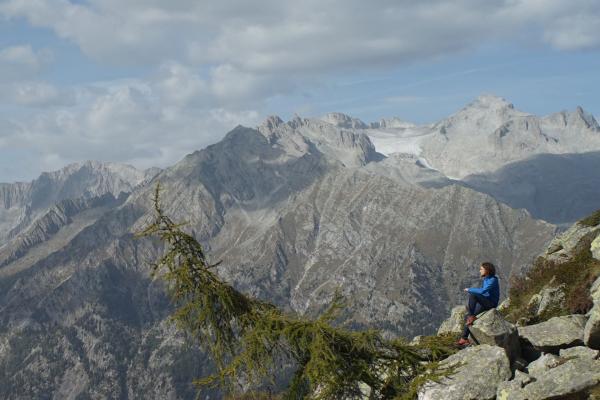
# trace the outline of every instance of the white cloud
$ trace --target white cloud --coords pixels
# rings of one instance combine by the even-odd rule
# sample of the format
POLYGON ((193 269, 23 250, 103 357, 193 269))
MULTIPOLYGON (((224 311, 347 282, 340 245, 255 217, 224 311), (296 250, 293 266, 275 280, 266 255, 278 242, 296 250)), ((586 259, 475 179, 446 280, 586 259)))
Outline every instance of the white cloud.
POLYGON ((160 70, 159 79, 156 85, 161 96, 167 104, 181 105, 188 104, 192 102, 200 102, 203 98, 205 104, 209 95, 206 81, 204 80, 190 68, 177 63, 169 63, 161 66, 160 70))
POLYGON ((144 1, 90 0, 80 4, 64 0, 7 0, 0 4, 0 17, 23 18, 33 26, 51 29, 58 36, 74 43, 87 55, 101 64, 153 66, 172 79, 164 82, 161 95, 168 97, 175 103, 198 99, 198 93, 211 92, 219 106, 243 108, 256 98, 287 93, 296 87, 321 80, 328 74, 367 68, 389 67, 467 50, 490 40, 528 37, 532 40, 566 50, 600 47, 600 3, 596 0, 508 0, 504 1, 446 0, 408 1, 382 0, 375 3, 358 0, 308 0, 300 2, 226 0, 218 2, 199 2, 190 0, 164 1, 144 1), (203 70, 204 74, 196 79, 194 70, 203 70))
MULTIPOLYGON (((210 105, 210 100, 204 104, 197 98, 211 95, 204 89, 205 83, 199 83, 198 88, 178 97, 178 89, 185 89, 185 81, 197 82, 201 79, 182 66, 170 65, 167 72, 147 81, 136 80, 109 82, 97 85, 72 89, 72 104, 63 107, 41 108, 33 114, 0 118, 0 158, 13 154, 16 149, 36 156, 18 158, 11 161, 13 165, 10 169, 0 166, 0 181, 9 181, 31 179, 41 171, 59 168, 70 162, 92 159, 131 163, 141 168, 171 165, 187 154, 213 143, 238 124, 253 126, 259 123, 259 114, 254 110, 228 110, 210 105)), ((44 87, 47 91, 52 92, 51 87, 44 87)))
POLYGON ((409 1, 382 0, 376 3, 353 0, 278 2, 272 0, 205 2, 186 0, 163 2, 92 0, 78 5, 65 0, 9 0, 0 5, 0 14, 10 18, 25 17, 32 25, 52 29, 58 36, 73 41, 88 55, 99 61, 120 64, 158 64, 167 59, 217 66, 230 65, 245 72, 319 71, 325 69, 400 63, 460 50, 497 37, 510 37, 535 29, 534 36, 562 49, 598 47, 600 43, 597 20, 600 16, 600 3, 594 0, 517 0, 503 1, 449 0, 409 1))
POLYGON ((61 89, 46 82, 30 81, 19 81, 19 82, 0 84, 0 98, 8 103, 24 106, 35 107, 53 107, 74 105, 75 100, 74 95, 71 91, 61 89))
POLYGON ((28 78, 38 73, 44 65, 51 60, 52 56, 51 52, 46 49, 34 51, 30 45, 21 45, 1 48, 0 49, 0 81, 10 81, 16 79, 28 78))

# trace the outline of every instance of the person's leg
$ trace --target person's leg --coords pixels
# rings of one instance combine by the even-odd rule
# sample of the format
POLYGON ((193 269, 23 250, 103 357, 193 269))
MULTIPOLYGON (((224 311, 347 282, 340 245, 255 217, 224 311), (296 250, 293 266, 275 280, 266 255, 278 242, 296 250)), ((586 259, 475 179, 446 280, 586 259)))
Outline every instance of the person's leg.
POLYGON ((462 336, 463 339, 467 339, 469 335, 469 325, 468 320, 484 311, 494 308, 492 302, 487 298, 483 296, 475 294, 469 293, 468 303, 467 308, 468 311, 465 320, 465 325, 462 336))
POLYGON ((482 312, 486 311, 490 309, 495 308, 492 302, 489 298, 485 297, 484 296, 475 294, 477 305, 479 306, 474 315, 477 315, 482 312))
POLYGON ((461 336, 462 339, 468 339, 470 333, 469 328, 469 326, 465 323, 462 335, 461 336))
POLYGON ((468 312, 467 311, 467 316, 473 316, 477 315, 482 312, 490 309, 494 307, 491 300, 481 295, 469 293, 469 296, 467 308, 468 312))

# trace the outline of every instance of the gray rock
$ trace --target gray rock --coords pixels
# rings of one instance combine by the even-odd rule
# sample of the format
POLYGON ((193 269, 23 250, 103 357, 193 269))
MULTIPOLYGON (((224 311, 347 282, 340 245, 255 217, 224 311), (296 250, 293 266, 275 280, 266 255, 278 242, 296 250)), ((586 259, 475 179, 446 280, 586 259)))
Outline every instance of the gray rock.
POLYGON ((591 348, 600 350, 600 303, 596 303, 592 308, 588 314, 588 319, 585 325, 583 335, 583 340, 585 345, 591 348))
POLYGON ((539 316, 554 309, 563 309, 566 297, 565 290, 566 286, 563 284, 558 286, 552 287, 550 284, 548 287, 544 287, 541 291, 531 297, 527 308, 532 311, 534 314, 539 316))
POLYGON ((530 363, 527 367, 527 371, 529 375, 536 377, 543 376, 546 371, 557 366, 562 362, 560 357, 550 353, 546 353, 548 354, 543 354, 540 358, 530 363))
POLYGON ((496 308, 498 311, 502 312, 510 307, 511 301, 509 297, 508 297, 502 301, 496 308))
POLYGON ((517 370, 513 379, 509 381, 500 382, 498 386, 497 392, 497 396, 502 393, 516 393, 526 385, 532 381, 532 378, 527 374, 518 370, 517 370))
POLYGON ((591 227, 575 223, 569 229, 554 239, 549 246, 545 255, 548 260, 558 263, 566 262, 574 255, 574 251, 579 242, 583 237, 592 232, 598 231, 600 230, 600 226, 591 227))
POLYGON ((592 255, 595 259, 600 260, 600 235, 594 239, 591 244, 591 248, 590 248, 592 255))
POLYGON ((557 353, 559 349, 571 347, 583 344, 583 332, 586 321, 585 315, 570 315, 568 316, 554 317, 547 321, 538 324, 522 327, 518 327, 518 333, 520 337, 527 344, 531 344, 537 351, 557 353))
MULTIPOLYGON (((561 358, 559 363, 550 368, 545 370, 542 374, 535 376, 531 382, 524 384, 522 388, 518 388, 518 385, 504 385, 498 389, 496 400, 533 400, 558 399, 571 395, 586 396, 589 389, 595 388, 600 382, 600 361, 586 357, 576 357, 571 359, 561 358)), ((573 397, 576 398, 585 398, 583 397, 573 397)))
POLYGON ((569 358, 576 357, 581 358, 598 359, 600 352, 597 350, 590 349, 589 347, 583 346, 578 346, 574 347, 565 349, 561 349, 559 353, 560 357, 565 358, 569 358))
POLYGON ((423 385, 418 395, 418 400, 450 400, 479 399, 483 400, 495 398, 497 389, 500 383, 508 380, 511 376, 509 361, 504 350, 500 347, 487 345, 471 346, 451 356, 440 363, 440 369, 456 366, 453 375, 443 378, 438 382, 429 382, 423 385))
MULTIPOLYGON (((588 319, 584 329, 584 342, 586 346, 596 349, 600 349, 600 277, 598 277, 592 285, 590 289, 590 296, 592 299, 594 305, 587 315, 588 319)), ((594 241, 597 242, 600 236, 594 241)))
POLYGON ((462 306, 457 306, 452 309, 451 314, 449 318, 442 322, 437 332, 438 335, 447 334, 459 334, 464 330, 465 319, 467 312, 466 308, 463 304, 462 306))
POLYGON ((590 290, 590 296, 595 304, 600 304, 600 277, 598 277, 594 282, 591 287, 590 290))
POLYGON ((470 329, 472 336, 481 344, 487 344, 503 347, 512 364, 520 355, 520 347, 517 329, 514 325, 505 320, 502 316, 496 309, 492 309, 479 316, 470 329))
POLYGON ((414 346, 419 345, 422 343, 424 336, 422 335, 417 335, 409 342, 409 346, 410 345, 414 346))

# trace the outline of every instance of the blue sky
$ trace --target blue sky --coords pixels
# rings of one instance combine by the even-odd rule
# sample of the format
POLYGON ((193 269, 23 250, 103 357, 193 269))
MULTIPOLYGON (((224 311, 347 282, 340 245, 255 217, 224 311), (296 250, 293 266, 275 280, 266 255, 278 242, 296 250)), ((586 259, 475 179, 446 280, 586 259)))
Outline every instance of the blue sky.
POLYGON ((416 123, 430 123, 454 113, 482 93, 503 96, 521 110, 541 115, 581 106, 587 111, 600 116, 600 3, 592 0, 413 1, 309 0, 295 4, 271 0, 204 2, 180 0, 170 2, 98 0, 72 2, 64 0, 0 0, 0 182, 34 179, 41 171, 57 169, 71 162, 92 159, 130 163, 141 168, 171 165, 188 153, 215 142, 237 124, 255 126, 268 115, 276 114, 287 120, 295 114, 314 117, 332 111, 343 112, 370 122, 394 116, 416 123))

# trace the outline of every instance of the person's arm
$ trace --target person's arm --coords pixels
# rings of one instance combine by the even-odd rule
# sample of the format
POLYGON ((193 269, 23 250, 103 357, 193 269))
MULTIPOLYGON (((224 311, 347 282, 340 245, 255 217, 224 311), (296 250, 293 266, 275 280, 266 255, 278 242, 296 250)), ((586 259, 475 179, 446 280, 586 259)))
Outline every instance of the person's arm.
POLYGON ((491 278, 489 279, 484 279, 483 283, 483 287, 479 288, 468 288, 467 290, 469 293, 483 295, 489 295, 491 289, 495 280, 495 279, 491 278))

